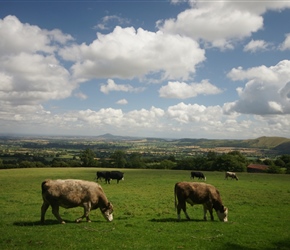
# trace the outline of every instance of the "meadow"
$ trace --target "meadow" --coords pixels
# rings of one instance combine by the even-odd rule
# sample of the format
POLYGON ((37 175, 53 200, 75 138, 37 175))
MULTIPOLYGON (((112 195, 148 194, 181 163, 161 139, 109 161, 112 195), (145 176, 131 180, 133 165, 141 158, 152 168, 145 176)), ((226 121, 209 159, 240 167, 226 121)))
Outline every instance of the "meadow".
POLYGON ((207 178, 206 182, 214 185, 219 189, 224 205, 229 208, 229 222, 225 223, 219 221, 215 212, 215 221, 203 221, 203 209, 201 205, 187 206, 191 221, 185 220, 185 215, 181 213, 181 221, 177 222, 173 191, 175 183, 181 181, 190 181, 190 171, 158 170, 146 170, 124 169, 125 179, 118 184, 113 180, 110 185, 100 182, 108 198, 114 204, 114 221, 106 222, 98 209, 91 212, 91 224, 84 221, 78 224, 73 221, 83 213, 83 208, 68 209, 60 208, 60 214, 67 223, 63 225, 58 223, 49 208, 46 214, 46 221, 45 225, 40 224, 40 210, 42 202, 40 185, 42 181, 47 178, 55 179, 60 178, 74 178, 94 181, 97 168, 46 168, 44 169, 22 169, 0 170, 0 249, 237 249, 267 249, 290 249, 290 175, 282 175, 238 173, 239 181, 233 180, 224 180, 224 172, 204 172, 207 178))

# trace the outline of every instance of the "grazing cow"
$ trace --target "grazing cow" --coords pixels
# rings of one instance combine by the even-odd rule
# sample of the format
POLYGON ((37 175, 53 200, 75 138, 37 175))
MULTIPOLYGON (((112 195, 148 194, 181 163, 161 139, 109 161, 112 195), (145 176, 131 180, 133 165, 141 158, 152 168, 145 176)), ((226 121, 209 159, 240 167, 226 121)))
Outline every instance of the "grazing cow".
POLYGON ((214 220, 213 213, 213 209, 215 209, 220 221, 227 222, 228 209, 223 206, 221 198, 218 190, 213 186, 209 184, 204 183, 190 182, 180 182, 175 184, 174 192, 175 200, 175 207, 177 208, 177 212, 178 220, 180 220, 180 213, 182 209, 185 214, 187 219, 190 220, 190 219, 186 211, 186 202, 193 206, 193 205, 198 204, 203 204, 204 210, 204 220, 206 220, 206 214, 208 209, 212 220, 214 220), (176 200, 176 199, 178 200, 178 205, 176 200))
POLYGON ((225 175, 225 179, 228 179, 228 177, 231 177, 231 179, 234 179, 238 180, 238 178, 236 174, 237 173, 231 172, 226 172, 225 175))
POLYGON ((124 173, 123 173, 119 171, 109 171, 111 172, 107 172, 106 175, 106 183, 110 184, 110 182, 112 179, 116 179, 118 184, 120 180, 124 180, 124 173))
POLYGON ((195 179, 193 178, 196 177, 199 179, 204 179, 206 182, 206 178, 202 172, 191 172, 191 178, 195 179))
POLYGON ((106 179, 106 176, 108 171, 97 171, 96 174, 96 179, 98 182, 99 178, 102 182, 102 179, 106 179))
POLYGON ((60 223, 65 224, 64 220, 60 217, 59 212, 59 207, 70 208, 77 207, 79 206, 84 208, 84 213, 82 217, 76 219, 76 222, 80 222, 84 217, 89 223, 90 221, 89 214, 91 209, 92 210, 99 208, 107 221, 113 221, 113 206, 108 200, 102 188, 98 183, 81 180, 65 179, 67 180, 45 180, 42 184, 42 191, 43 203, 41 209, 41 222, 44 223, 45 218, 45 214, 49 206, 53 207, 52 208, 52 213, 60 223))

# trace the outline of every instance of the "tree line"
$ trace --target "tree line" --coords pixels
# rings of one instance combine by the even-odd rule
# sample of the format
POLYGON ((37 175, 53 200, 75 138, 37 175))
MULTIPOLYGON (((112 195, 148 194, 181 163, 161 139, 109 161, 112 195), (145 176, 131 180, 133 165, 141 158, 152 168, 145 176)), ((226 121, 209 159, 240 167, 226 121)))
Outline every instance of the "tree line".
POLYGON ((203 155, 195 156, 187 156, 177 159, 174 155, 164 156, 145 156, 140 153, 136 152, 128 154, 123 150, 116 150, 109 155, 109 157, 96 158, 97 154, 90 147, 80 151, 79 155, 69 159, 65 159, 56 157, 49 161, 45 157, 37 156, 32 156, 28 154, 17 154, 13 156, 13 160, 6 160, 0 159, 0 169, 17 168, 31 168, 54 167, 89 167, 112 168, 120 168, 163 169, 193 170, 210 171, 222 171, 247 172, 247 166, 251 163, 263 164, 268 166, 267 172, 274 173, 286 173, 290 174, 290 155, 283 155, 272 159, 258 160, 252 161, 238 151, 234 151, 227 153, 221 154, 211 151, 203 155))

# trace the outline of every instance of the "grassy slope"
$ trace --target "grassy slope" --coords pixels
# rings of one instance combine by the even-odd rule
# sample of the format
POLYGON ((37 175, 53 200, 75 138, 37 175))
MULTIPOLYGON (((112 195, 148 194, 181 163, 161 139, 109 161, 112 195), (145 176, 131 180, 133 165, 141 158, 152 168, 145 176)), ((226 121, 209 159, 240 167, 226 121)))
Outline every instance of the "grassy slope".
POLYGON ((290 219, 287 215, 289 211, 290 175, 251 174, 245 173, 239 174, 240 181, 224 180, 223 173, 215 172, 206 173, 208 183, 215 185, 220 191, 224 204, 229 207, 229 223, 202 221, 203 214, 202 206, 188 206, 188 212, 193 221, 186 221, 176 222, 176 213, 174 209, 173 186, 178 181, 190 181, 189 171, 145 170, 125 170, 125 181, 118 184, 113 180, 111 185, 102 184, 109 199, 113 204, 115 209, 113 222, 109 223, 104 220, 99 211, 93 211, 91 215, 92 223, 74 223, 74 219, 82 213, 82 208, 77 208, 66 210, 61 207, 60 212, 67 224, 63 225, 57 224, 49 208, 46 217, 46 225, 39 225, 41 201, 40 183, 46 178, 76 178, 93 180, 96 169, 81 168, 77 169, 27 169, 5 170, 0 171, 1 204, 0 209, 0 249, 7 249, 140 249, 285 249, 290 249, 289 241, 290 219))

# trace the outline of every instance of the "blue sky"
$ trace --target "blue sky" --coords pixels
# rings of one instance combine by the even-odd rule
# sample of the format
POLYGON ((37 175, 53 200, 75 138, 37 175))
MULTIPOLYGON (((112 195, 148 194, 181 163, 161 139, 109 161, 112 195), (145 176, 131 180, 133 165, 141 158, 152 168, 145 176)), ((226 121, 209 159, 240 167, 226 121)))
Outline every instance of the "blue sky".
POLYGON ((245 139, 256 138, 262 136, 290 137, 290 1, 205 1, 201 0, 183 1, 137 1, 14 1, 0 1, 0 133, 11 133, 58 135, 100 135, 106 133, 121 135, 172 138, 245 139))

